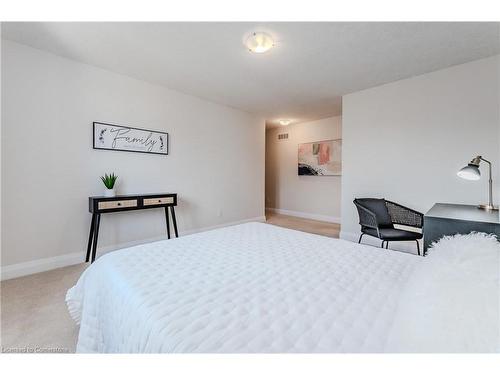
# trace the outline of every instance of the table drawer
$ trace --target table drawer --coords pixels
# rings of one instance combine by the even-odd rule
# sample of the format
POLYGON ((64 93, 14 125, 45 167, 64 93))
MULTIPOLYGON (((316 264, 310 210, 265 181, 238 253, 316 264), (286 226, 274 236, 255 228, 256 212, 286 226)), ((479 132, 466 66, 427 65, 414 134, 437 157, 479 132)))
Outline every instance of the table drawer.
POLYGON ((147 198, 143 200, 143 205, 145 206, 158 205, 169 204, 173 204, 174 202, 174 197, 160 197, 156 198, 147 198))
POLYGON ((105 201, 98 202, 98 210, 116 209, 133 207, 137 207, 137 200, 135 199, 129 199, 127 200, 105 201))

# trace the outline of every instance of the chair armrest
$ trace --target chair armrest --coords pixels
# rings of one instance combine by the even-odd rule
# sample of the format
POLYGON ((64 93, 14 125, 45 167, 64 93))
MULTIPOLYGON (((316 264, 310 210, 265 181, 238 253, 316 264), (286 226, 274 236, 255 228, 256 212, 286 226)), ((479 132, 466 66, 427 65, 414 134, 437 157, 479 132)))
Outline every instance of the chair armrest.
POLYGON ((409 208, 390 201, 386 201, 386 205, 393 224, 403 225, 418 228, 423 228, 423 214, 419 212, 409 208))
POLYGON ((366 227, 376 229, 378 230, 378 223, 376 215, 373 212, 357 203, 356 201, 352 202, 354 203, 358 211, 359 217, 359 223, 362 227, 366 227))

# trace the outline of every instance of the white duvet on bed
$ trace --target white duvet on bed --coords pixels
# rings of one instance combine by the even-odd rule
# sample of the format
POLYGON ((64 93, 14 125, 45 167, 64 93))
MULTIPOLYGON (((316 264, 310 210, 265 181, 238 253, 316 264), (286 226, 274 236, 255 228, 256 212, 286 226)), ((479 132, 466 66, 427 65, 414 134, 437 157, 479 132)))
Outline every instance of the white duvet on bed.
POLYGON ((77 352, 355 352, 383 352, 401 290, 420 257, 281 228, 261 223, 248 223, 174 239, 137 246, 113 252, 101 257, 83 273, 77 284, 67 292, 67 302, 71 315, 80 325, 77 352))

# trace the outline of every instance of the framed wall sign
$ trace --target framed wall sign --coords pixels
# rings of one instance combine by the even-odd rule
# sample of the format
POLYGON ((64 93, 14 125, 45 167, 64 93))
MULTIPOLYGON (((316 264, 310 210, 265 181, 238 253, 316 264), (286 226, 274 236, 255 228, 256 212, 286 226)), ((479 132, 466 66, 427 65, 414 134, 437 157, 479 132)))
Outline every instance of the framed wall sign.
POLYGON ((107 150, 136 152, 153 154, 168 155, 168 133, 157 131, 97 122, 93 122, 93 148, 107 150))

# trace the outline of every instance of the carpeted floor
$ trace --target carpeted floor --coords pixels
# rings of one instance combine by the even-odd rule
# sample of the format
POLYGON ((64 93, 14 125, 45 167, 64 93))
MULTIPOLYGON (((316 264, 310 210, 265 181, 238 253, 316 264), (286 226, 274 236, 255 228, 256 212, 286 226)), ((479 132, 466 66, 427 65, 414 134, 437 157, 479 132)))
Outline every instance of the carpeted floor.
POLYGON ((14 352, 74 352, 78 332, 78 328, 70 317, 66 308, 65 297, 67 290, 75 284, 78 278, 85 268, 87 264, 81 264, 1 282, 1 348, 3 353, 14 352))
MULTIPOLYGON (((65 302, 65 295, 68 289, 73 286, 87 265, 81 264, 1 282, 1 330, 0 335, 2 352, 74 352, 78 334, 78 327, 69 316, 65 302)), ((267 222, 271 224, 332 237, 338 237, 340 225, 276 214, 266 212, 267 222)))

